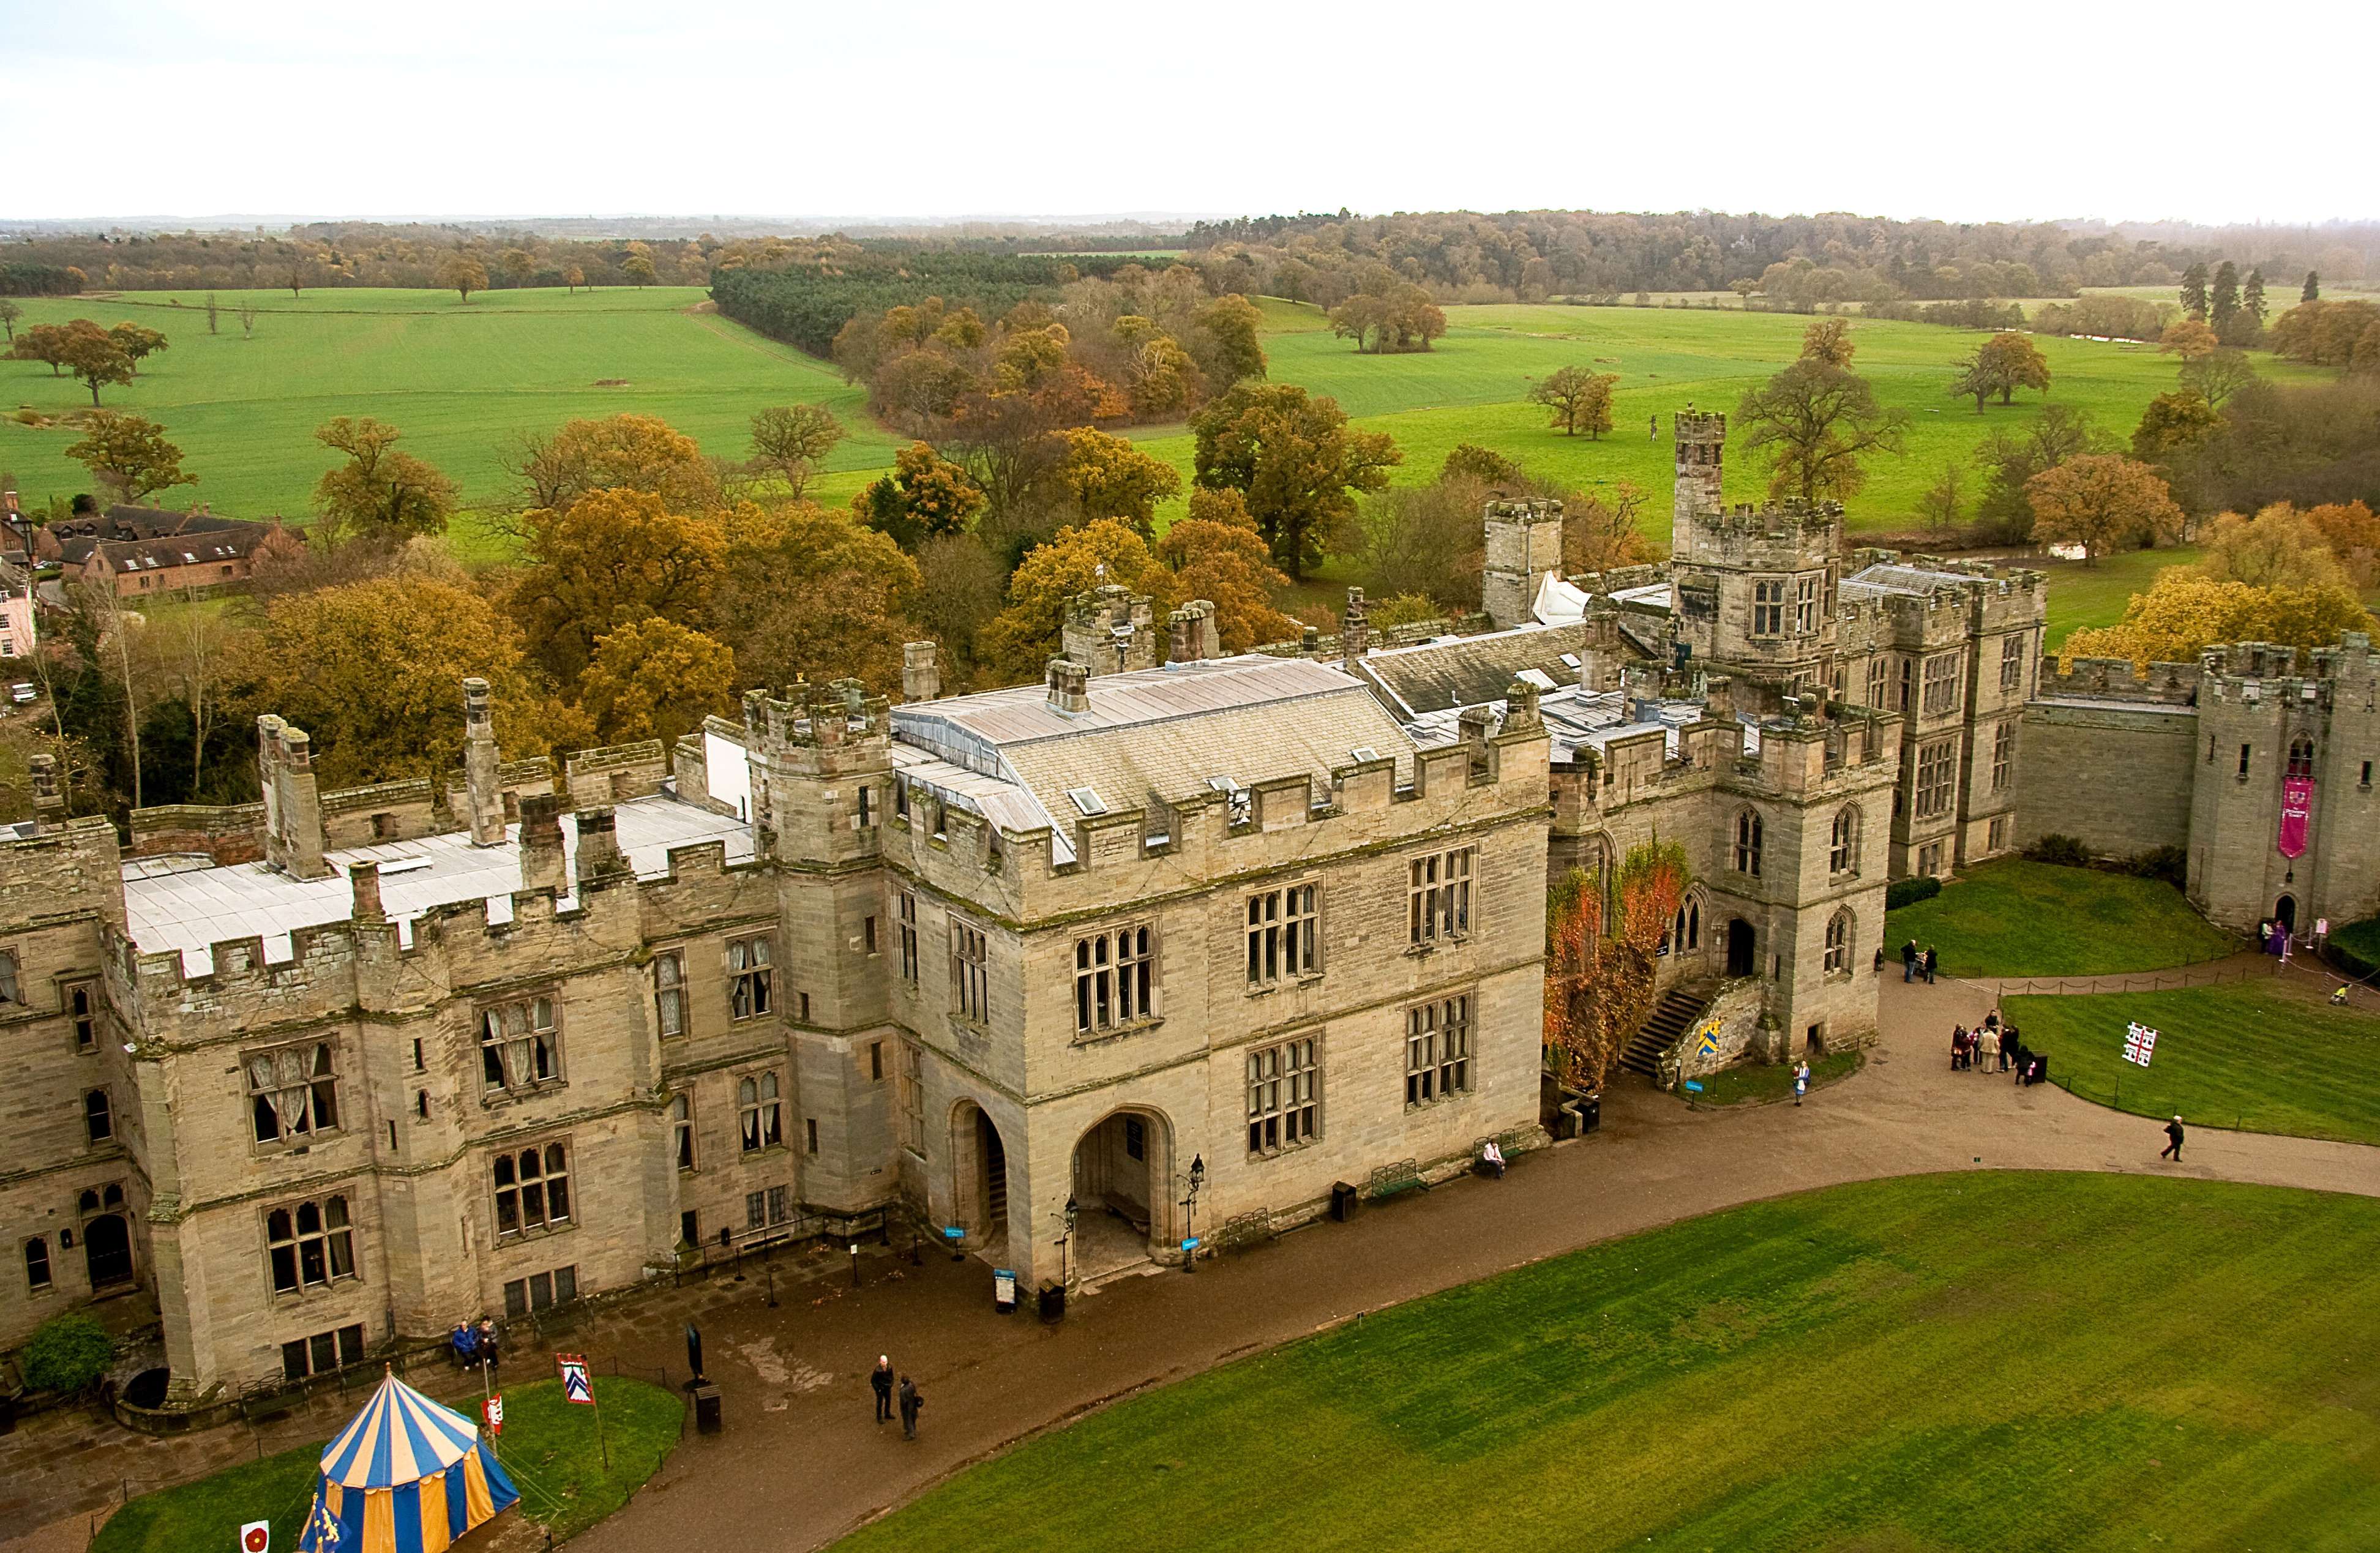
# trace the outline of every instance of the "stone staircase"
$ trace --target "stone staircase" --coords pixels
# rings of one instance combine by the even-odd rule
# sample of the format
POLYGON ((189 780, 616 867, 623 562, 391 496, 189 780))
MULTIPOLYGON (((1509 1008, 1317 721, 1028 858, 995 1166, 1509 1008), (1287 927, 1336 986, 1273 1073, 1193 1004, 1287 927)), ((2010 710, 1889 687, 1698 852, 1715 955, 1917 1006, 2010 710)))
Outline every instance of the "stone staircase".
POLYGON ((1713 989, 1705 986, 1678 985, 1666 991, 1649 1017, 1625 1049, 1621 1058, 1621 1066, 1658 1082, 1657 1071, 1661 1055, 1693 1028, 1712 1002, 1713 989))

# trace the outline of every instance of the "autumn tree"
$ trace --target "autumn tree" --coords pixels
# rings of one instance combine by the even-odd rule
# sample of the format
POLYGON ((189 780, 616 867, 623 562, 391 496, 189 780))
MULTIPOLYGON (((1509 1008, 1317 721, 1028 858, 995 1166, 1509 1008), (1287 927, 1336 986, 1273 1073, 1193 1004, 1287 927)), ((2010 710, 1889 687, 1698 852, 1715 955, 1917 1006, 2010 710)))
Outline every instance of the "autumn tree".
POLYGON ((85 419, 83 439, 65 449, 66 456, 82 464, 99 483, 124 502, 138 504, 152 491, 181 484, 195 483, 198 478, 181 470, 182 449, 164 439, 163 427, 141 416, 96 409, 85 419))
POLYGON ((2371 632, 2380 627, 2352 592, 2341 588, 2256 588, 2237 580, 2216 580, 2197 566, 2163 567, 2147 592, 2134 594, 2116 626, 2081 629, 2070 634, 2059 650, 2062 658, 2129 658, 2138 665, 2158 662, 2192 663, 2203 648, 2223 642, 2253 640, 2297 648, 2301 652, 2336 644, 2341 631, 2371 632))
POLYGON ((572 264, 565 270, 564 277, 565 281, 566 294, 575 295, 576 291, 587 284, 583 268, 577 264, 572 264))
POLYGON ((1292 638, 1299 633, 1299 623, 1277 610, 1272 598, 1289 580, 1270 564, 1269 550, 1235 491, 1194 491, 1189 516, 1173 523, 1156 546, 1157 556, 1173 574, 1170 592, 1179 601, 1204 600, 1215 605, 1214 621, 1222 651, 1242 654, 1261 644, 1292 638))
POLYGON ((1379 491, 1402 455, 1387 434, 1354 431, 1334 398, 1312 399, 1300 385, 1242 383, 1192 417, 1189 424, 1196 439, 1195 482, 1203 489, 1239 491, 1278 564, 1297 579, 1321 558, 1323 545, 1354 510, 1351 491, 1379 491))
POLYGON ((1964 504, 1963 473, 1957 460, 1947 460, 1937 481, 1918 499, 1917 510, 1930 529, 1939 531, 1956 528, 1963 516, 1964 504))
POLYGON ((1534 381, 1527 394, 1529 400, 1548 406, 1552 414, 1551 425, 1572 436, 1584 430, 1595 437, 1612 427, 1612 387, 1618 381, 1618 374, 1600 374, 1576 365, 1565 365, 1542 380, 1534 381))
POLYGON ((652 738, 672 748, 679 737, 700 728, 706 716, 728 713, 736 689, 736 665, 731 649, 710 636, 659 616, 648 616, 618 626, 596 641, 592 656, 578 682, 578 710, 590 722, 596 741, 608 746, 652 738))
POLYGON ((1693 877, 1683 847, 1656 839, 1630 848, 1611 882, 1612 919, 1605 931, 1597 880, 1575 867, 1548 892, 1544 1039, 1548 1057, 1570 1087, 1599 1094, 1626 1044, 1650 1015, 1656 999, 1658 957, 1693 877))
POLYGON ((1459 443, 1448 453, 1442 463, 1439 478, 1441 481, 1466 480, 1488 486, 1504 486, 1516 489, 1525 482, 1525 476, 1519 463, 1494 450, 1470 443, 1459 443))
POLYGON ((762 409, 752 418, 750 443, 755 466, 783 479, 793 498, 799 501, 810 479, 821 468, 825 460, 848 433, 832 413, 820 406, 806 404, 762 409))
POLYGON ((1243 295, 1232 294, 1222 297, 1195 315, 1195 322, 1214 343, 1213 378, 1227 385, 1248 380, 1263 380, 1268 373, 1268 359, 1257 336, 1262 319, 1259 309, 1243 295))
POLYGON ((2172 353, 2180 355, 2186 363, 2217 348, 2221 343, 2214 332, 2201 320, 2194 317, 2185 317, 2168 326, 2161 334, 2159 344, 2160 354, 2172 353))
POLYGON ((528 567, 516 581, 506 603, 526 632, 539 661, 565 686, 575 684, 590 658, 594 643, 619 627, 650 616, 697 625, 709 610, 727 545, 725 531, 716 516, 674 512, 658 494, 617 488, 588 493, 564 509, 535 509, 525 515, 528 567))
POLYGON ((107 332, 109 337, 133 366, 134 374, 138 375, 140 363, 149 356, 165 350, 169 343, 167 337, 162 333, 129 321, 113 325, 107 332))
POLYGON ((325 447, 346 456, 346 462, 324 473, 314 486, 314 503, 331 543, 353 537, 397 538, 443 532, 459 498, 455 484, 431 464, 393 447, 403 434, 397 429, 369 417, 354 418, 340 416, 316 428, 313 437, 325 447))
POLYGON ((1057 475, 1084 521, 1118 517, 1147 538, 1152 535, 1156 506, 1180 495, 1181 479, 1172 467, 1142 452, 1129 441, 1086 426, 1062 433, 1068 453, 1057 475))
POLYGON ((1803 359, 1777 373, 1763 388, 1746 394, 1737 409, 1737 424, 1745 430, 1741 445, 1749 453, 1765 456, 1771 465, 1770 497, 1776 499, 1794 498, 1810 504, 1855 495, 1866 483, 1863 461, 1876 453, 1902 454, 1908 411, 1878 406, 1865 379, 1819 361, 1803 359))
POLYGON ((2085 454, 2031 478, 2025 489, 2034 515, 2034 537, 2042 542, 2078 544, 2084 548, 2085 564, 2095 564, 2102 555, 2127 543, 2151 544, 2170 540, 2180 533, 2185 516, 2172 500, 2166 482, 2144 464, 2119 455, 2085 454))
POLYGON ((639 287, 654 284, 659 278, 651 259, 643 255, 632 255, 621 263, 622 273, 632 284, 639 287))
POLYGON ((1975 516, 2012 543, 2030 536, 2034 514, 2024 488, 2033 476, 2083 453, 2117 452, 2119 443, 2075 406, 2046 405, 2035 418, 2018 428, 1995 428, 1974 452, 1974 460, 1986 473, 1975 516))
POLYGON ((2144 463, 2162 464, 2202 448, 2221 426, 2221 418, 2204 399, 2193 391, 2183 390, 2156 394, 2146 408, 2131 439, 2133 456, 2144 463))
POLYGON ((1978 415, 1984 414, 1986 399, 1997 392, 2004 404, 2010 403, 2016 387, 2030 387, 2046 391, 2051 377, 2046 359, 2025 334, 2005 330, 1958 363, 1961 372, 1949 390, 1952 397, 1974 396, 1978 415))
POLYGON ((11 334, 11 344, 6 355, 9 359, 38 361, 51 365, 54 378, 62 375, 66 346, 69 336, 67 325, 32 324, 21 337, 11 334))
POLYGON ((1850 338, 1850 321, 1838 317, 1815 321, 1805 329, 1800 353, 1801 359, 1816 361, 1827 366, 1846 370, 1850 370, 1856 349, 1855 343, 1850 338))
POLYGON ((563 509, 593 491, 626 490, 655 495, 676 512, 707 512, 720 505, 716 478, 694 440, 679 432, 657 417, 631 413, 568 421, 549 436, 522 438, 507 452, 505 466, 517 480, 514 500, 521 509, 563 509))
POLYGON ((707 628, 734 649, 738 666, 749 679, 779 687, 801 677, 821 685, 841 678, 857 678, 876 691, 891 693, 900 686, 901 645, 915 634, 905 613, 921 601, 919 565, 885 534, 861 525, 852 513, 803 501, 762 509, 744 507, 728 514, 729 546, 722 571, 735 582, 713 591, 707 628))
POLYGON ((524 286, 535 273, 535 261, 528 253, 517 247, 503 250, 498 259, 498 267, 512 286, 524 286))
POLYGON ((22 307, 12 298, 0 296, 0 328, 5 328, 7 341, 13 346, 16 337, 14 324, 22 315, 22 307))
POLYGON ((1623 477, 1609 487, 1572 494, 1565 503, 1562 564, 1565 574, 1597 573, 1646 563, 1656 559, 1656 552, 1643 532, 1643 518, 1650 504, 1650 493, 1623 477))
POLYGON ((2216 581, 2238 581, 2255 588, 2352 589, 2349 572, 2330 545, 2323 529, 2309 516, 2285 503, 2265 506, 2252 517, 2230 512, 2220 514, 2201 538, 2200 569, 2216 581))
POLYGON ((2360 500, 2343 504, 2323 504, 2308 509, 2304 516, 2348 572, 2354 587, 2362 591, 2380 585, 2380 517, 2363 502, 2360 500))
POLYGON ((490 280, 484 266, 468 253, 458 250, 451 253, 443 262, 438 272, 441 286, 456 290, 461 300, 467 303, 472 292, 489 289, 490 280))
POLYGON ((851 508, 862 523, 892 538, 902 550, 913 552, 928 538, 962 532, 983 504, 983 493, 960 467, 941 457, 928 444, 919 441, 896 454, 893 472, 871 483, 854 498, 851 508))
POLYGON ((1150 597, 1160 617, 1180 602, 1171 590, 1173 578, 1140 535, 1121 520, 1106 519, 1062 529, 1050 541, 1030 550, 1010 577, 1006 607, 978 634, 977 654, 1009 684, 1039 679, 1049 660, 1061 651, 1062 621, 1068 600, 1111 583, 1150 597))
POLYGON ((464 727, 460 679, 484 677, 492 688, 497 737, 508 755, 524 759, 585 742, 586 725, 542 689, 528 669, 520 630, 467 586, 395 575, 277 599, 270 604, 242 676, 241 710, 281 714, 311 735, 315 770, 326 790, 426 776, 435 782, 461 764, 464 727))
POLYGON ((2211 408, 2219 411, 2226 400, 2262 380, 2247 352, 2225 346, 2203 354, 2186 362, 2179 374, 2183 387, 2202 398, 2211 408))
POLYGON ((99 406, 102 385, 128 383, 133 376, 133 363, 110 335, 88 321, 79 320, 69 323, 57 358, 69 373, 89 386, 94 407, 99 406))

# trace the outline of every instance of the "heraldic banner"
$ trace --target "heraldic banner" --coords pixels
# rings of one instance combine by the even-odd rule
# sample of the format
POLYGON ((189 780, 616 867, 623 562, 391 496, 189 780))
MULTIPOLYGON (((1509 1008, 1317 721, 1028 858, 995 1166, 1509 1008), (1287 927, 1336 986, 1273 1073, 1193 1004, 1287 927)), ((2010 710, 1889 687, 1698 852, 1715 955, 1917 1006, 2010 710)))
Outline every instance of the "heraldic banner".
POLYGON ((2306 849, 2306 838, 2314 783, 2311 778, 2288 778, 2284 783, 2284 798, 2277 846, 2282 855, 2293 859, 2302 855, 2306 849))

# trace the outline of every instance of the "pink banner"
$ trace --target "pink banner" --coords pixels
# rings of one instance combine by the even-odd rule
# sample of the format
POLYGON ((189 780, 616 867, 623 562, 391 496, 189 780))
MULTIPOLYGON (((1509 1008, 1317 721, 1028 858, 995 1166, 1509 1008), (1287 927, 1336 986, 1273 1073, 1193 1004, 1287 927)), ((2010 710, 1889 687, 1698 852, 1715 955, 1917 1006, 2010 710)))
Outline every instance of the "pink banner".
POLYGON ((2284 784, 2284 801, 2277 846, 2282 855, 2294 860, 2306 851, 2306 835, 2311 810, 2313 782, 2311 778, 2288 778, 2284 784))

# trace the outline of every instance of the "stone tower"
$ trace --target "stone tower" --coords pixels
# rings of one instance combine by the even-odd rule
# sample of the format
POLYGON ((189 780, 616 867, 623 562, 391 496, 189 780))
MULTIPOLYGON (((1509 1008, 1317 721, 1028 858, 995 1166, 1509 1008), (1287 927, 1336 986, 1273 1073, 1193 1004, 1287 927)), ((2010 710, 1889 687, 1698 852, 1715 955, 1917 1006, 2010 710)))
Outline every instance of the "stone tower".
POLYGON ((1483 604, 1496 629, 1505 629, 1532 619, 1531 607, 1542 575, 1561 570, 1563 507, 1560 501, 1539 500, 1522 502, 1499 500, 1488 503, 1485 516, 1486 573, 1483 587, 1483 604))
POLYGON ((1111 583, 1068 600, 1062 627, 1062 646, 1066 659, 1086 666, 1092 676, 1151 668, 1157 666, 1158 640, 1150 599, 1111 583))
POLYGON ((1673 551, 1684 550, 1694 516, 1724 511, 1722 497, 1722 456, 1727 425, 1724 414, 1687 411, 1673 415, 1675 477, 1673 494, 1673 551))

